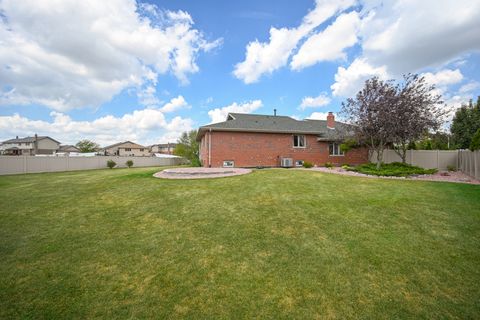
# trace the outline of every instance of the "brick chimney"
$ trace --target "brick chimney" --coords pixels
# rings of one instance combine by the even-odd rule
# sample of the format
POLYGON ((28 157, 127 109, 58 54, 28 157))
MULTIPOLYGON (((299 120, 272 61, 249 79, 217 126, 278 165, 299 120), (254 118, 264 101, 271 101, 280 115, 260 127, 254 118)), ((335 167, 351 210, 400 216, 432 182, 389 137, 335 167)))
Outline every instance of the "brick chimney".
POLYGON ((334 129, 335 127, 335 117, 333 113, 334 112, 329 112, 327 116, 327 127, 331 129, 334 129))

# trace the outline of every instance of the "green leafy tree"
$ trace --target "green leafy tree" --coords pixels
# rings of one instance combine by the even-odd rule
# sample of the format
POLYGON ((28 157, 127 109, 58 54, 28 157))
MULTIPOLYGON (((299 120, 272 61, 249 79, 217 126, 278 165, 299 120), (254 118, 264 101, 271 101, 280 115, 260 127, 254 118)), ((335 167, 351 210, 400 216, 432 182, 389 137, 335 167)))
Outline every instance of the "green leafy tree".
POLYGON ((192 130, 188 132, 183 132, 181 136, 177 141, 177 145, 174 151, 174 154, 185 158, 189 160, 192 166, 200 166, 199 153, 199 144, 197 140, 196 141, 197 135, 197 130, 192 130))
POLYGON ((453 141, 452 135, 444 132, 436 132, 434 133, 430 133, 425 135, 421 140, 417 141, 416 145, 416 149, 422 150, 446 150, 457 149, 453 141))
POLYGON ((457 110, 453 119, 452 124, 450 129, 454 139, 454 143, 459 147, 457 148, 465 149, 469 148, 473 137, 477 131, 480 127, 480 96, 475 104, 470 100, 468 104, 464 104, 457 110))
POLYGON ((473 137, 470 145, 470 149, 471 151, 480 150, 480 129, 478 129, 476 133, 475 133, 473 137))
POLYGON ((100 148, 98 144, 90 140, 86 139, 80 141, 75 145, 82 153, 89 152, 94 152, 98 150, 100 148))
POLYGON ((127 160, 125 164, 126 164, 128 168, 131 168, 133 165, 134 164, 132 160, 127 160))

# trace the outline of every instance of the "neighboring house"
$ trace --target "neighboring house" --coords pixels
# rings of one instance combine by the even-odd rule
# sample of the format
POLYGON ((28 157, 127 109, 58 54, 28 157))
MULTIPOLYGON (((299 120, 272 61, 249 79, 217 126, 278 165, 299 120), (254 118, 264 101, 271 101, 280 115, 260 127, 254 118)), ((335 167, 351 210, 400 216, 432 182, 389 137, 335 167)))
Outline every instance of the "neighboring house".
POLYGON ((14 139, 3 141, 2 146, 2 154, 7 155, 49 155, 53 154, 58 150, 60 146, 60 142, 50 137, 46 136, 40 136, 36 135, 32 137, 19 138, 18 136, 14 139))
POLYGON ((100 150, 104 155, 113 156, 150 156, 150 153, 147 147, 138 144, 130 141, 124 141, 126 142, 117 143, 106 147, 100 150))
POLYGON ((66 154, 75 153, 80 153, 81 151, 76 146, 72 145, 61 145, 58 150, 57 153, 62 153, 66 154))
POLYGON ((305 160, 319 166, 323 165, 327 162, 337 165, 346 164, 358 164, 368 162, 368 151, 364 148, 353 149, 345 154, 340 150, 340 145, 345 138, 353 134, 352 125, 336 122, 333 113, 329 112, 326 120, 298 120, 285 116, 277 116, 229 113, 226 121, 200 127, 197 139, 200 143, 200 159, 203 166, 220 167, 255 167, 259 166, 272 167, 282 166, 284 167, 301 166, 305 160))
POLYGON ((177 144, 175 143, 168 143, 164 144, 157 144, 150 146, 150 152, 153 153, 172 154, 173 154, 175 148, 177 144))

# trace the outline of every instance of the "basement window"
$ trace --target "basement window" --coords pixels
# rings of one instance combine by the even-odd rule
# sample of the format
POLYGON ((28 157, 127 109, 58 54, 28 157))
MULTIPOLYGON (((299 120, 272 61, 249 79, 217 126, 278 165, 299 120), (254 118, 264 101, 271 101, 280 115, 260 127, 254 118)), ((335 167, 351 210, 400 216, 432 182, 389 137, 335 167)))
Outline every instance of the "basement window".
POLYGON ((295 161, 295 166, 300 167, 302 167, 304 163, 304 161, 302 160, 299 160, 295 161))
POLYGON ((232 160, 226 160, 224 161, 223 162, 223 167, 233 168, 234 166, 234 161, 232 160))
POLYGON ((341 151, 340 144, 338 143, 330 143, 329 146, 329 152, 330 156, 342 156, 345 154, 341 151))
POLYGON ((293 138, 293 147, 298 148, 304 148, 306 146, 305 135, 294 135, 293 138))

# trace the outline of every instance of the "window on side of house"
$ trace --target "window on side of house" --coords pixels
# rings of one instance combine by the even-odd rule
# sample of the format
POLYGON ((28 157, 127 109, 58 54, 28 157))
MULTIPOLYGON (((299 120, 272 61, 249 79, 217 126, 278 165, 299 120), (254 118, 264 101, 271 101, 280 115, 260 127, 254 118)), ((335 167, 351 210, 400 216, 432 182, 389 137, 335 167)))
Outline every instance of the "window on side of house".
POLYGON ((304 162, 303 160, 296 160, 295 162, 295 166, 299 167, 303 166, 304 162))
POLYGON ((141 148, 140 151, 141 152, 143 152, 145 150, 141 148))
POLYGON ((338 143, 331 142, 330 144, 329 142, 329 152, 330 156, 342 156, 345 154, 341 151, 340 144, 338 143))
POLYGON ((293 147, 298 148, 304 148, 306 146, 306 142, 305 135, 294 135, 293 138, 293 147))
POLYGON ((234 167, 234 161, 232 160, 227 160, 223 161, 223 167, 227 167, 231 168, 234 167))
POLYGON ((131 151, 131 148, 125 148, 125 151, 131 151))

